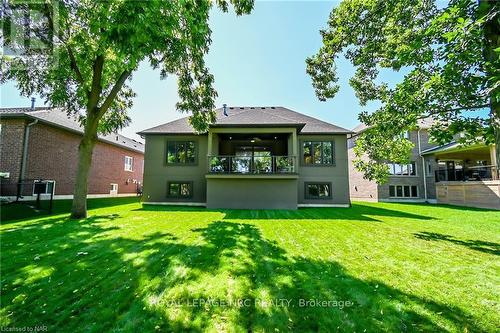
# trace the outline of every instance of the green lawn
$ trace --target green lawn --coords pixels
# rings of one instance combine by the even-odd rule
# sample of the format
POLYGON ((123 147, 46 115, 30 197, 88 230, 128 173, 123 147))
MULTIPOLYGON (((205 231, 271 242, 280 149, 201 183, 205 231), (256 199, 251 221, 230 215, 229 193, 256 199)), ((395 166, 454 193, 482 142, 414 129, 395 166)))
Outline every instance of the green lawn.
POLYGON ((500 324, 500 212, 441 206, 406 204, 358 203, 349 209, 312 208, 295 211, 216 211, 194 208, 143 206, 134 199, 89 200, 90 217, 80 221, 70 220, 65 212, 69 207, 69 202, 57 202, 53 216, 31 216, 26 206, 3 206, 1 232, 1 326, 17 327, 45 325, 49 332, 224 331, 230 332, 337 331, 349 332, 410 331, 495 332, 500 324), (25 213, 23 220, 8 220, 15 214, 25 213), (326 302, 322 304, 303 303, 312 299, 326 302))

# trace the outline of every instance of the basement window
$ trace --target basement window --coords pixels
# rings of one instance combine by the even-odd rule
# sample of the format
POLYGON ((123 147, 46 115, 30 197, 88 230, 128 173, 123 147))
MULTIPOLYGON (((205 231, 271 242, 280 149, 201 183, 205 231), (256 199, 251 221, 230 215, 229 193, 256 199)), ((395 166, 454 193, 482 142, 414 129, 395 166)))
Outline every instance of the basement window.
POLYGON ((418 187, 415 185, 389 185, 389 197, 394 198, 417 198, 418 196, 418 187))
POLYGON ((331 183, 305 183, 305 198, 308 199, 329 199, 332 197, 331 188, 331 183))
POLYGON ((52 194, 54 193, 54 189, 55 181, 51 180, 47 181, 35 181, 33 185, 33 196, 37 195, 38 194, 52 194))
POLYGON ((167 196, 171 198, 191 198, 192 196, 192 190, 193 186, 192 182, 168 182, 167 187, 167 196))

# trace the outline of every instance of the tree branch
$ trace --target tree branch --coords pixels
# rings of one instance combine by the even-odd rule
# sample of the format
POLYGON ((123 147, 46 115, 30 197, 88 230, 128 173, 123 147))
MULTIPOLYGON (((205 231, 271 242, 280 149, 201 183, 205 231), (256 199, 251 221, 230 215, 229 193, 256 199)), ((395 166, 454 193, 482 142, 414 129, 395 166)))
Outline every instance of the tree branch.
MULTIPOLYGON (((58 34, 57 36, 61 42, 65 45, 69 56, 70 62, 70 66, 76 74, 77 82, 81 84, 85 90, 87 90, 87 96, 91 93, 85 87, 85 82, 76 61, 76 59, 72 50, 63 36, 62 31, 58 29, 58 34)), ((52 36, 54 36, 54 23, 53 18, 51 14, 49 3, 45 3, 45 9, 44 13, 48 21, 48 25, 52 36)))
MULTIPOLYGON (((70 60, 70 65, 71 67, 74 71, 76 75, 77 81, 78 82, 83 86, 85 86, 85 83, 82 75, 77 64, 76 59, 72 50, 69 45, 65 43, 68 53, 70 60)), ((88 89, 87 91, 87 95, 89 93, 88 89)))
POLYGON ((453 108, 448 110, 444 110, 440 111, 431 112, 416 118, 418 119, 422 119, 427 118, 431 116, 440 114, 444 113, 453 112, 464 110, 470 110, 486 108, 490 106, 489 104, 483 104, 481 105, 473 106, 461 107, 453 108))
POLYGON ((120 76, 113 87, 103 103, 99 108, 99 112, 101 116, 106 112, 111 105, 112 103, 123 86, 123 85, 131 73, 131 71, 129 70, 125 70, 120 76))
POLYGON ((90 111, 97 109, 97 105, 102 91, 101 81, 104 62, 104 55, 98 55, 95 60, 93 66, 93 73, 92 84, 90 92, 87 106, 90 111))

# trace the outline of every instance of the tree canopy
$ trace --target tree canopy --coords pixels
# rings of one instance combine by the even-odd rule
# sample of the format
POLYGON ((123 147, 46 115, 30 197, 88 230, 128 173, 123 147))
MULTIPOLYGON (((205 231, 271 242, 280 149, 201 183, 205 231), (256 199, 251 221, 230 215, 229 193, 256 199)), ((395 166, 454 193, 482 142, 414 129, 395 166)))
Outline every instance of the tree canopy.
POLYGON ((500 2, 494 1, 451 0, 446 4, 430 0, 343 0, 330 14, 327 28, 321 31, 323 43, 317 54, 306 59, 308 74, 313 78, 313 86, 319 99, 324 100, 334 97, 339 88, 335 61, 342 55, 354 65, 356 70, 350 82, 362 106, 371 101, 379 101, 382 106, 372 113, 362 112, 358 118, 370 128, 357 139, 355 150, 358 158, 355 162, 356 167, 365 173, 367 179, 383 182, 387 179, 388 171, 385 161, 407 163, 412 144, 400 134, 416 127, 419 119, 432 117, 436 124, 431 129, 431 136, 440 144, 456 139, 463 143, 482 141, 488 144, 497 142, 497 160, 500 161, 500 59, 500 2), (380 79, 380 72, 385 70, 400 71, 404 73, 402 80, 393 87, 380 79), (487 116, 482 115, 485 109, 489 109, 487 116))
MULTIPOLYGON (((2 57, 2 83, 10 79, 15 80, 22 95, 40 94, 50 106, 63 107, 75 113, 85 110, 89 104, 97 101, 96 106, 104 116, 99 123, 99 130, 103 132, 113 131, 127 124, 128 120, 126 112, 132 104, 134 93, 125 83, 136 69, 141 61, 148 61, 153 68, 158 68, 163 78, 170 74, 177 75, 180 100, 176 107, 179 111, 192 113, 191 122, 198 131, 203 132, 214 118, 214 99, 217 95, 213 86, 214 78, 205 65, 204 56, 208 51, 211 40, 211 31, 208 24, 209 12, 214 2, 223 12, 228 10, 229 4, 233 4, 235 12, 239 15, 250 12, 253 6, 253 0, 227 0, 143 1, 47 0, 43 3, 15 2, 3 4, 4 45, 19 49, 25 57, 2 57), (38 14, 38 21, 33 14, 28 25, 32 35, 26 35, 24 10, 38 14), (51 47, 37 48, 32 45, 38 39, 51 47)), ((86 114, 80 119, 85 122, 86 114)))
POLYGON ((79 170, 76 176, 75 197, 73 204, 73 217, 86 217, 87 178, 97 134, 115 131, 128 124, 127 110, 132 106, 134 93, 126 83, 142 61, 147 61, 154 69, 159 69, 162 78, 174 73, 178 79, 178 92, 180 99, 176 106, 179 111, 191 113, 190 122, 197 131, 204 132, 215 119, 214 100, 217 94, 214 88, 214 78, 207 68, 204 59, 211 42, 211 31, 209 25, 209 12, 214 5, 226 12, 231 5, 237 15, 248 13, 253 9, 253 0, 193 0, 171 1, 158 0, 136 1, 110 0, 47 0, 43 1, 2 1, 3 47, 7 50, 16 50, 13 54, 2 56, 0 83, 14 79, 21 94, 27 96, 37 93, 52 107, 61 107, 78 116, 84 129, 84 134, 79 147, 79 170))

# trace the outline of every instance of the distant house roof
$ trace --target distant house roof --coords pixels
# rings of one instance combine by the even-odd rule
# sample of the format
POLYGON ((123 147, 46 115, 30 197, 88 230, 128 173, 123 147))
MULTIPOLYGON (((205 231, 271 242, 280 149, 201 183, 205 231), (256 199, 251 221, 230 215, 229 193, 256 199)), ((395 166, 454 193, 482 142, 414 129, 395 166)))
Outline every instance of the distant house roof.
POLYGON ((456 141, 452 141, 452 142, 439 146, 427 149, 422 151, 421 155, 427 155, 447 153, 457 152, 472 151, 479 149, 489 149, 487 144, 480 142, 472 144, 466 144, 460 143, 456 141))
MULTIPOLYGON (((74 115, 68 115, 67 112, 62 109, 57 108, 37 107, 33 109, 29 108, 0 108, 0 118, 14 118, 25 117, 38 120, 44 123, 64 129, 81 134, 83 133, 83 129, 74 115)), ((132 139, 116 133, 105 135, 99 135, 98 138, 100 141, 131 150, 143 153, 144 151, 144 144, 132 139)))
MULTIPOLYGON (((295 127, 299 128, 301 134, 347 134, 352 132, 346 129, 320 120, 291 110, 283 107, 271 106, 273 107, 227 107, 227 117, 224 113, 222 108, 216 109, 216 114, 217 118, 216 123, 211 127, 260 127, 264 126, 269 127, 295 127)), ((153 134, 194 134, 194 130, 188 121, 188 116, 180 119, 147 129, 137 133, 142 135, 153 134)))
POLYGON ((447 151, 448 150, 452 150, 461 146, 456 142, 454 141, 451 142, 440 146, 433 147, 422 151, 421 154, 422 155, 426 155, 433 154, 437 152, 447 151))
MULTIPOLYGON (((431 128, 435 121, 431 118, 425 118, 423 119, 419 119, 417 123, 419 128, 422 129, 427 129, 431 128)), ((355 127, 352 131, 357 134, 364 132, 364 131, 370 127, 363 123, 361 123, 355 127)))

